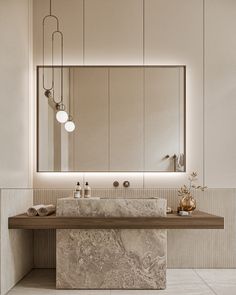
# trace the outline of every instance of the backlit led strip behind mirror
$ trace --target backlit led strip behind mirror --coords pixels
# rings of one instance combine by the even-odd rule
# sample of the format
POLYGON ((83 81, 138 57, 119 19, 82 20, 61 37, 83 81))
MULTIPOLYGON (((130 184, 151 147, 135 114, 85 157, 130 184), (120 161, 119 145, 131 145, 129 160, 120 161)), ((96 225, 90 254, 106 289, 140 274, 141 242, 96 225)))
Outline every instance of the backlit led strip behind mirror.
MULTIPOLYGON (((185 122, 186 113, 185 109, 186 101, 186 66, 67 66, 63 66, 63 104, 67 106, 68 118, 65 125, 58 123, 55 117, 57 110, 52 99, 46 98, 44 85, 50 85, 50 73, 54 72, 54 85, 60 85, 62 66, 38 66, 37 73, 38 108, 37 113, 37 171, 42 172, 180 172, 186 171, 185 122)), ((55 97, 60 95, 60 88, 54 87, 55 97)))

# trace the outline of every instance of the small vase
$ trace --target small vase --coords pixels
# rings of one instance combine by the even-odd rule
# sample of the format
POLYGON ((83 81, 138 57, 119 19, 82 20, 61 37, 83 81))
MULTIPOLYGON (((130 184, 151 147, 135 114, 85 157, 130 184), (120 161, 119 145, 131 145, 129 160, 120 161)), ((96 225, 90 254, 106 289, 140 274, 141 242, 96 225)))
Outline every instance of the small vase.
POLYGON ((191 212, 195 210, 196 208, 196 200, 190 195, 192 194, 185 194, 181 199, 179 204, 178 211, 187 211, 191 212))

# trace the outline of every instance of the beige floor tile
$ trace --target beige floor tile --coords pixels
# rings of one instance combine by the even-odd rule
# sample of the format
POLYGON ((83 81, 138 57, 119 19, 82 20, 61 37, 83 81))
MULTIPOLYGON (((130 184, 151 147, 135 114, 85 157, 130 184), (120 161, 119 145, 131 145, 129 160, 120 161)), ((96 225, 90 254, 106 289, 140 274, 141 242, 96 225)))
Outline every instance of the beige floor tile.
POLYGON ((177 294, 186 295, 214 295, 214 292, 203 283, 201 284, 195 284, 181 285, 177 286, 177 285, 168 286, 167 289, 163 290, 142 290, 144 291, 138 290, 122 290, 116 291, 118 290, 111 291, 111 295, 179 295, 177 294))
POLYGON ((111 295, 153 295, 153 291, 149 290, 111 290, 111 295))
POLYGON ((22 280, 7 294, 10 295, 65 295, 110 295, 110 290, 56 290, 55 284, 56 276, 54 269, 34 269, 22 280))
POLYGON ((226 284, 235 284, 236 286, 236 269, 199 269, 195 271, 203 278, 204 282, 205 281, 208 283, 217 284, 221 283, 226 284))
POLYGON ((214 291, 217 295, 235 295, 236 293, 236 283, 235 285, 223 284, 209 284, 209 285, 214 291))
POLYGON ((236 293, 236 269, 198 269, 200 270, 196 270, 196 272, 206 283, 212 290, 214 290, 215 294, 220 295, 235 295, 236 293))
POLYGON ((201 284, 202 282, 202 281, 199 277, 194 270, 190 269, 168 269, 167 272, 167 282, 168 286, 173 285, 197 284, 201 284))
POLYGON ((50 289, 55 290, 55 288, 56 274, 55 269, 34 269, 17 284, 16 288, 19 289, 27 289, 31 288, 36 289, 50 289))
MULTIPOLYGON (((213 295, 214 293, 204 282, 197 274, 194 270, 188 269, 173 269, 167 271, 167 290, 110 290, 55 290, 55 270, 40 270, 36 269, 38 270, 34 270, 29 274, 14 287, 7 295, 45 295, 43 294, 52 295, 121 295, 174 295, 178 294, 185 295, 213 295)), ((233 287, 228 289, 229 293, 222 293, 222 295, 228 294, 226 295, 236 294, 236 293, 233 287)), ((227 289, 220 289, 224 286, 222 281, 222 285, 214 285, 213 287, 222 292, 227 289)), ((227 273, 226 275, 224 271, 222 277, 230 275, 227 273)), ((213 273, 210 275, 213 276, 213 273)))
POLYGON ((59 290, 53 289, 55 290, 43 288, 41 289, 32 288, 28 288, 22 289, 14 288, 7 294, 10 295, 110 295, 112 291, 108 290, 59 290))
POLYGON ((206 285, 203 283, 190 283, 182 284, 182 283, 178 285, 168 285, 166 290, 163 293, 163 295, 175 295, 179 294, 184 295, 214 295, 214 294, 210 288, 206 285))
POLYGON ((166 290, 112 290, 110 295, 175 295, 179 294, 184 295, 214 295, 213 291, 204 283, 194 270, 190 269, 167 269, 167 286, 166 290))

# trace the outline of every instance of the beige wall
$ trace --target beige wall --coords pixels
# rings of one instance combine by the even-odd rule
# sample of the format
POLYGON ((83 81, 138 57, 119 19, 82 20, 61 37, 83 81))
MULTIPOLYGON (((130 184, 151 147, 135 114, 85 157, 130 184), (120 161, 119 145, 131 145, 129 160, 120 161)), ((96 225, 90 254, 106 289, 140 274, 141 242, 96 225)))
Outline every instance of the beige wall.
POLYGON ((29 4, 29 0, 2 0, 0 3, 0 34, 1 38, 0 55, 0 81, 1 88, 0 99, 1 103, 0 112, 0 187, 26 187, 31 186, 30 153, 30 127, 29 112, 30 104, 29 99, 30 79, 30 66, 29 62, 30 54, 30 31, 29 20, 31 13, 29 4))
POLYGON ((33 232, 30 230, 8 230, 8 217, 16 215, 26 211, 33 203, 33 191, 29 189, 2 189, 0 192, 0 235, 1 239, 0 248, 0 294, 4 295, 21 279, 30 271, 33 266, 33 232))
MULTIPOLYGON (((236 42, 234 37, 236 1, 230 0, 104 0, 59 0, 54 2, 54 11, 60 17, 62 29, 65 35, 65 64, 72 64, 164 64, 186 64, 187 68, 187 171, 197 170, 201 179, 210 187, 221 188, 236 187, 236 155, 234 129, 235 121, 235 63, 236 42)), ((34 173, 34 187, 72 187, 77 180, 90 180, 92 187, 111 187, 113 180, 127 178, 134 187, 177 187, 185 178, 185 174, 179 175, 168 173, 125 174, 78 174, 74 173, 67 176, 56 174, 51 175, 34 173)), ((34 8, 35 64, 40 64, 41 40, 41 17, 48 12, 48 0, 34 0, 34 8)))
MULTIPOLYGON (((65 64, 120 64, 124 65, 133 64, 187 64, 187 96, 188 102, 187 109, 188 113, 187 118, 187 171, 197 170, 201 180, 203 173, 203 130, 202 126, 203 86, 202 80, 203 64, 203 1, 181 0, 177 1, 163 0, 144 0, 99 0, 72 1, 60 0, 54 2, 53 10, 60 17, 61 27, 65 35, 65 64)), ((138 175, 132 174, 105 174, 101 175, 92 173, 78 174, 74 173, 65 178, 57 174, 52 175, 34 172, 34 187, 72 187, 77 180, 81 180, 81 176, 86 180, 90 181, 93 187, 111 187, 113 180, 117 179, 121 181, 125 178, 129 180, 134 187, 175 187, 185 180, 185 175, 147 173, 138 175)), ((48 11, 48 1, 34 0, 34 57, 35 65, 42 63, 41 56, 41 19, 48 11)))
POLYGON ((236 102, 235 98, 236 94, 235 80, 236 70, 235 72, 236 60, 236 40, 234 37, 234 29, 236 26, 236 1, 232 0, 205 0, 206 13, 206 17, 205 21, 206 25, 205 36, 205 131, 205 160, 206 182, 209 186, 218 188, 225 187, 236 187, 236 148, 235 126, 236 122, 235 118, 236 102))
MULTIPOLYGON (((0 53, 0 84, 1 88, 0 99, 1 104, 0 111, 0 188, 23 188, 32 186, 31 147, 31 132, 32 128, 30 112, 31 106, 30 94, 31 80, 31 66, 30 62, 31 54, 31 35, 30 22, 32 17, 30 0, 0 0, 0 36, 1 40, 0 53)), ((22 189, 14 190, 0 189, 0 293, 5 294, 32 268, 33 262, 33 236, 31 231, 15 230, 8 230, 8 217, 17 214, 24 212, 28 206, 32 205, 32 192, 22 189)))

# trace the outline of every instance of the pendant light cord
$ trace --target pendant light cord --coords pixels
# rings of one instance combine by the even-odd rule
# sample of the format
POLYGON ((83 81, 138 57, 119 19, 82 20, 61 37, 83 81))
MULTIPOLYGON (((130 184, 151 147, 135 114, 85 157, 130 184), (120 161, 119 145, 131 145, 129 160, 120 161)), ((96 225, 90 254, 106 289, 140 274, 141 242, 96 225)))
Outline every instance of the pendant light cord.
POLYGON ((63 67, 64 61, 64 51, 63 53, 64 47, 63 34, 59 29, 59 21, 58 17, 52 14, 52 0, 49 0, 49 14, 44 17, 43 20, 42 27, 43 25, 43 36, 42 40, 43 50, 43 87, 45 91, 52 91, 53 93, 52 98, 55 104, 63 104, 63 100, 64 84, 63 86, 64 71, 63 67), (51 76, 52 78, 50 87, 46 87, 45 84, 45 32, 46 22, 50 17, 56 21, 56 30, 52 33, 51 40, 51 65, 52 63, 51 70, 51 76), (56 34, 60 36, 61 53, 60 51, 61 56, 60 75, 61 76, 60 83, 60 101, 56 103, 54 96, 54 88, 55 84, 54 82, 55 78, 54 57, 54 42, 56 34))
POLYGON ((52 16, 52 0, 50 0, 50 5, 49 10, 50 14, 48 15, 52 16))
POLYGON ((69 106, 68 108, 69 114, 69 120, 71 116, 72 118, 71 109, 71 69, 69 66, 69 98, 68 102, 69 106))
MULTIPOLYGON (((52 19, 56 21, 56 30, 59 31, 59 19, 54 15, 52 15, 52 4, 51 0, 49 0, 49 14, 44 17, 43 20, 42 24, 43 30, 42 43, 43 51, 42 49, 43 55, 43 86, 44 90, 49 91, 54 90, 54 69, 51 70, 51 75, 52 79, 50 87, 46 87, 45 84, 45 33, 46 21, 51 18, 52 19)), ((53 63, 53 56, 52 54, 52 58, 51 62, 53 63)))
MULTIPOLYGON (((63 47, 64 49, 63 35, 61 31, 59 30, 57 30, 52 33, 52 68, 53 74, 55 70, 54 61, 54 46, 55 36, 58 35, 60 36, 60 42, 61 48, 60 46, 61 53, 61 57, 60 74, 60 93, 60 101, 57 103, 63 103, 63 97, 64 87, 63 83, 64 75, 63 63, 64 65, 63 54, 64 56, 63 47)), ((54 77, 54 74, 53 75, 54 77)))

